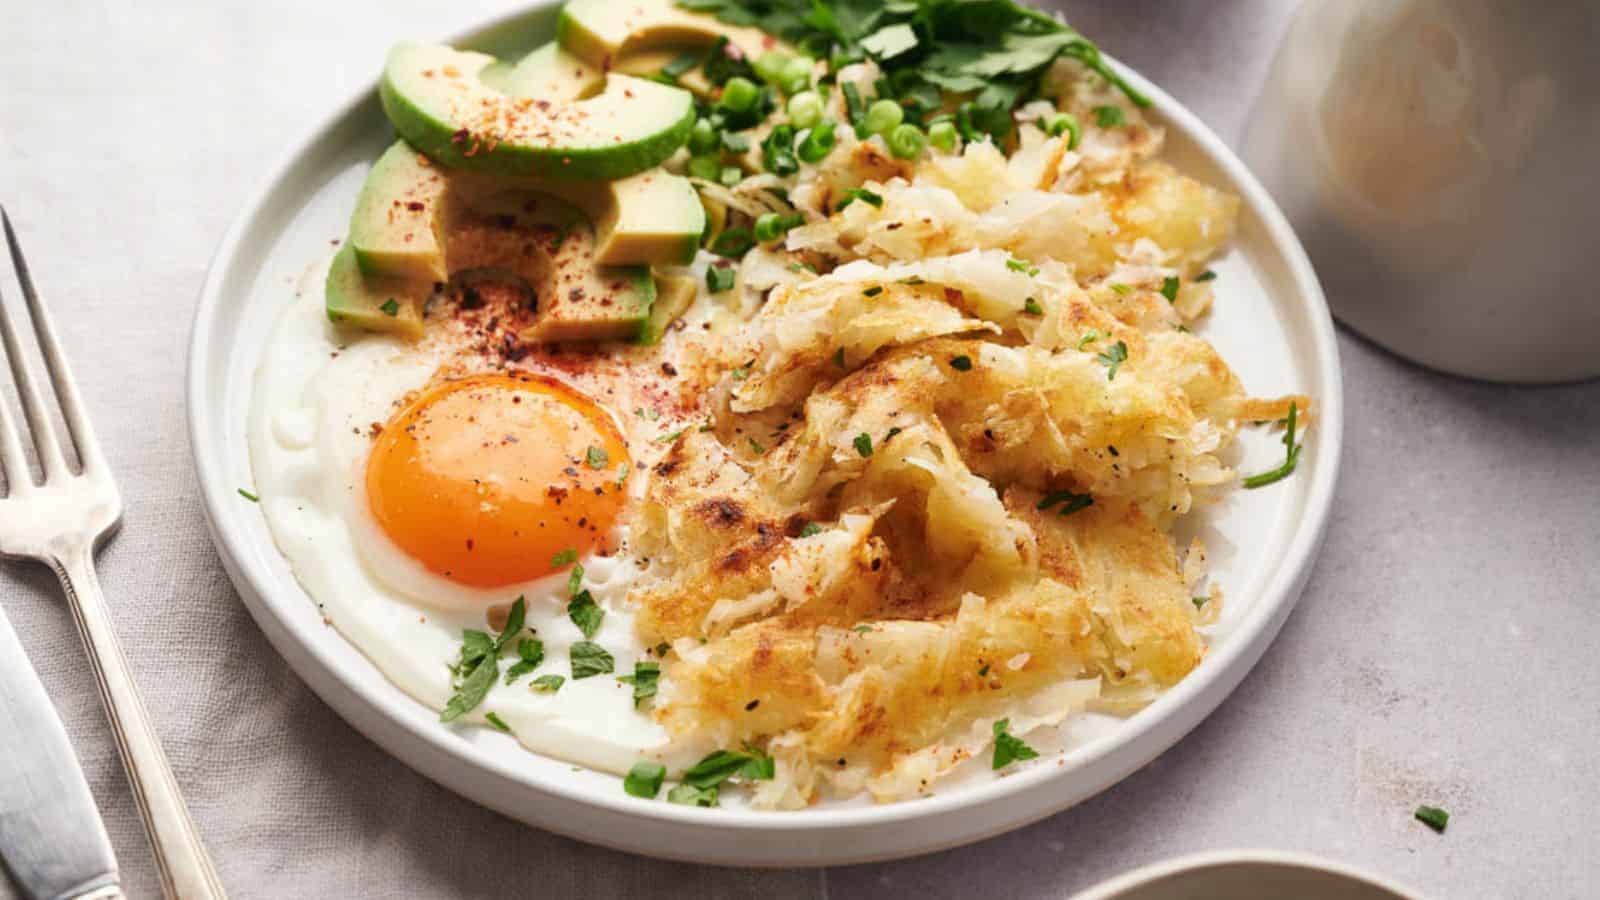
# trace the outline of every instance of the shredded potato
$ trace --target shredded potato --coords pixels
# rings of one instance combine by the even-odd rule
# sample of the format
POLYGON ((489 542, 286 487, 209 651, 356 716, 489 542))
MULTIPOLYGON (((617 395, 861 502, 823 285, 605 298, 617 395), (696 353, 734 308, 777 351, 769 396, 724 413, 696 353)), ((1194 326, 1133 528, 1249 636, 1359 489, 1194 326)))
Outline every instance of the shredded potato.
MULTIPOLYGON (((1020 109, 1011 146, 969 141, 961 152, 932 151, 916 163, 893 158, 882 141, 840 127, 835 151, 782 184, 770 174, 703 188, 712 201, 745 216, 792 207, 806 217, 782 242, 750 251, 740 268, 742 332, 727 339, 723 357, 745 359, 710 395, 712 422, 682 434, 649 472, 631 532, 649 567, 630 596, 641 641, 669 646, 654 712, 680 746, 694 750, 758 746, 775 760, 776 778, 753 786, 754 805, 786 809, 865 791, 880 802, 924 794, 942 774, 989 747, 999 718, 1019 735, 1085 709, 1125 714, 1143 707, 1199 665, 1222 599, 1198 538, 1180 550, 1169 533, 1177 520, 1237 482, 1228 458, 1242 424, 1282 417, 1291 401, 1307 414, 1308 398, 1253 399, 1211 345, 1188 329, 1215 305, 1211 283, 1194 280, 1231 238, 1239 201, 1157 160, 1163 136, 1125 97, 1074 61, 1060 60, 1046 73, 1043 98, 1020 109), (1034 124, 1061 109, 1083 124, 1078 147, 1034 124), (1121 109, 1122 127, 1098 127, 1095 109, 1121 109)), ((871 62, 843 69, 838 78, 869 95, 878 70, 871 62)), ((831 115, 845 119, 840 91, 833 91, 831 115)))

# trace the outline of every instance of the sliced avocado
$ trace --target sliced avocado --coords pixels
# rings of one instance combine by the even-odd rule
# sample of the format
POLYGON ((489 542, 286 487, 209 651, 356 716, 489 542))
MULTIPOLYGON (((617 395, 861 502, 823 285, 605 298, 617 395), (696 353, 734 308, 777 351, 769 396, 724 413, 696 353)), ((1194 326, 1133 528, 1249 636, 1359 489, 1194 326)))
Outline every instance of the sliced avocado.
POLYGON ((462 213, 449 229, 451 270, 494 270, 511 273, 523 280, 534 294, 535 322, 522 332, 525 338, 542 341, 632 340, 638 337, 648 318, 656 291, 647 266, 622 267, 598 265, 596 233, 580 208, 552 195, 527 191, 506 191, 487 198, 462 213))
POLYGON ((414 279, 367 275, 361 271, 354 248, 347 242, 334 256, 325 284, 325 301, 328 318, 335 323, 348 324, 373 331, 392 334, 414 340, 423 334, 422 309, 433 290, 433 283, 414 279))
POLYGON ((409 278, 433 283, 447 280, 442 237, 445 200, 450 174, 402 141, 394 143, 373 165, 362 187, 351 220, 348 243, 364 273, 409 278))
POLYGON ((751 60, 780 45, 776 38, 756 28, 726 24, 706 14, 695 13, 682 9, 672 0, 570 0, 562 10, 557 27, 557 41, 569 52, 595 65, 609 66, 626 53, 666 45, 703 45, 725 36, 751 60))
POLYGON ((402 141, 391 146, 375 163, 364 184, 351 220, 349 238, 364 272, 433 281, 444 281, 453 266, 446 261, 447 228, 461 205, 472 206, 509 189, 538 191, 557 195, 579 207, 596 227, 598 263, 605 265, 684 263, 693 258, 705 225, 704 211, 696 191, 687 180, 657 168, 618 180, 597 183, 553 181, 533 178, 502 178, 444 170, 402 141))
POLYGON ((692 275, 675 273, 657 273, 654 278, 655 300, 648 319, 637 338, 640 344, 657 344, 673 323, 683 315, 697 295, 699 280, 692 275))
MULTIPOLYGON (((697 58, 704 56, 706 48, 687 45, 666 45, 627 52, 612 62, 611 71, 640 77, 651 78, 661 75, 666 68, 685 53, 695 54, 697 58)), ((674 83, 700 97, 711 97, 716 87, 706 76, 702 68, 698 66, 678 76, 674 83)))
POLYGON ((558 44, 553 42, 542 46, 515 63, 498 61, 483 69, 480 76, 485 85, 512 97, 525 97, 563 103, 580 100, 598 93, 605 84, 606 74, 604 70, 564 51, 558 44))
POLYGON ((609 76, 600 94, 574 102, 554 102, 543 98, 513 97, 486 84, 480 75, 497 61, 489 55, 437 45, 406 42, 390 51, 380 85, 380 100, 389 119, 403 139, 442 165, 494 174, 562 179, 616 179, 647 170, 662 162, 684 143, 695 117, 692 95, 678 88, 624 75, 609 76))

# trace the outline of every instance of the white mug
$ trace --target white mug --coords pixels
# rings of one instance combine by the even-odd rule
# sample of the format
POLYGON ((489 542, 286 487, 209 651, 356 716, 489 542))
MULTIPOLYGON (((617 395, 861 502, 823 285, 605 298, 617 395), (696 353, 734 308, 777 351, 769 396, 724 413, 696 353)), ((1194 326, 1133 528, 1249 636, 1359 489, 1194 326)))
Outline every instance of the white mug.
POLYGON ((1307 0, 1280 47, 1246 127, 1242 156, 1283 207, 1312 258, 1336 315, 1347 325, 1394 352, 1440 370, 1500 382, 1553 382, 1600 376, 1600 0, 1307 0))

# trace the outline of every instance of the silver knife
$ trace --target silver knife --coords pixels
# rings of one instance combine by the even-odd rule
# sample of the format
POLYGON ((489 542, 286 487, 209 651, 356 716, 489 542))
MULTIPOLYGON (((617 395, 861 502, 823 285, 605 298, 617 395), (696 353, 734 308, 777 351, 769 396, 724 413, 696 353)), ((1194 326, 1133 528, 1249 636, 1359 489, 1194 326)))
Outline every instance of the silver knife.
POLYGON ((28 660, 9 620, 0 610, 0 857, 26 896, 35 900, 104 900, 121 897, 117 863, 102 820, 61 721, 28 660))

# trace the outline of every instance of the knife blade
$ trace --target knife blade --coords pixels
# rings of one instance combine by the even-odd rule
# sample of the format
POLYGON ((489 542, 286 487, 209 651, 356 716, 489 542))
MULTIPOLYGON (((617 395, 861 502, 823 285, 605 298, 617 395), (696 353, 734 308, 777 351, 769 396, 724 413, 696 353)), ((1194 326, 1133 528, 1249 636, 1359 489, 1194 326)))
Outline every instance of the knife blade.
POLYGON ((0 856, 27 898, 50 900, 119 894, 117 863, 102 820, 60 718, 33 669, 9 620, 0 610, 0 856))

